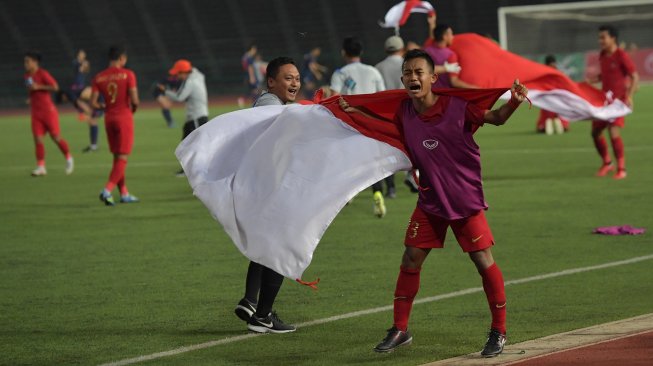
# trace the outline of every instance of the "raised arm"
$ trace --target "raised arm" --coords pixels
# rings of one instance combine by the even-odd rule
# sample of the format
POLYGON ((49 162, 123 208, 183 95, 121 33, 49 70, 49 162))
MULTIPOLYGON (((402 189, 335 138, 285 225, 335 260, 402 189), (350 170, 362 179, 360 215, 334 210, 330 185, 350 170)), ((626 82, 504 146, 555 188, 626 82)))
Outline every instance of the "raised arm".
POLYGON ((484 120, 487 123, 495 125, 503 125, 523 101, 525 100, 528 93, 528 89, 524 85, 520 84, 518 79, 516 79, 511 88, 511 99, 506 103, 497 109, 485 111, 484 120))

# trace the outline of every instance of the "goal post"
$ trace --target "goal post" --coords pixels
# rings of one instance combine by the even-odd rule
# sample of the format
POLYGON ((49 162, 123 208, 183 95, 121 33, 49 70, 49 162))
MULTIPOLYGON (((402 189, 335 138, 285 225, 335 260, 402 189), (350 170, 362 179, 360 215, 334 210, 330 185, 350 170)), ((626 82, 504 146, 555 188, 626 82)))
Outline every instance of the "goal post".
POLYGON ((545 55, 554 55, 558 61, 558 68, 574 80, 582 80, 586 77, 598 73, 598 26, 606 24, 612 25, 618 30, 620 46, 629 53, 643 81, 653 81, 653 0, 605 0, 578 2, 502 7, 498 8, 499 36, 501 47, 512 52, 539 62, 543 61, 545 55))
POLYGON ((603 24, 613 24, 620 32, 620 40, 640 47, 653 47, 653 0, 606 0, 565 3, 502 7, 498 8, 499 40, 503 48, 519 54, 530 54, 578 52, 596 49, 597 27, 603 24))

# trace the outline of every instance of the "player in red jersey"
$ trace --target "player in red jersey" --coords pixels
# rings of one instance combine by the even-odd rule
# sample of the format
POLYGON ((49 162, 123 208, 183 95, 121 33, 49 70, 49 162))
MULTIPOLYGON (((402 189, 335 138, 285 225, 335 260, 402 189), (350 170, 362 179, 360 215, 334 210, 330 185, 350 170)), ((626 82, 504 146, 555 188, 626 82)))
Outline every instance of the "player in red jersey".
POLYGON ((26 73, 24 74, 25 84, 29 93, 31 109, 31 124, 35 145, 37 163, 37 167, 32 172, 32 176, 43 176, 47 174, 45 163, 45 148, 43 142, 44 136, 48 133, 64 155, 66 159, 66 166, 65 170, 66 174, 72 174, 74 167, 74 162, 67 143, 60 135, 60 130, 58 113, 49 93, 59 91, 58 82, 44 69, 40 67, 41 55, 37 52, 30 51, 25 54, 24 59, 24 66, 26 73))
MULTIPOLYGON (((588 81, 593 82, 602 81, 602 88, 608 99, 619 99, 632 107, 633 105, 632 97, 638 86, 639 76, 632 61, 626 52, 618 47, 618 31, 612 25, 599 26, 599 43, 601 50, 599 58, 601 71, 599 75, 588 81)), ((602 134, 607 127, 611 140, 614 154, 617 160, 617 172, 613 175, 614 180, 626 178, 625 157, 623 142, 620 133, 621 128, 625 127, 625 117, 620 117, 611 122, 596 120, 592 121, 592 136, 597 150, 602 159, 602 165, 596 174, 598 176, 604 176, 615 169, 609 155, 606 141, 602 134)))
POLYGON ((138 93, 135 74, 130 70, 124 67, 127 61, 127 56, 125 48, 114 46, 109 49, 109 67, 96 75, 92 83, 92 91, 91 102, 94 108, 102 108, 97 101, 101 93, 105 102, 105 128, 111 152, 114 156, 113 165, 108 181, 99 198, 109 207, 115 204, 111 193, 115 186, 119 188, 121 197, 120 202, 125 203, 139 202, 137 198, 129 194, 125 181, 125 171, 127 160, 132 148, 134 136, 134 125, 133 116, 139 104, 138 93))

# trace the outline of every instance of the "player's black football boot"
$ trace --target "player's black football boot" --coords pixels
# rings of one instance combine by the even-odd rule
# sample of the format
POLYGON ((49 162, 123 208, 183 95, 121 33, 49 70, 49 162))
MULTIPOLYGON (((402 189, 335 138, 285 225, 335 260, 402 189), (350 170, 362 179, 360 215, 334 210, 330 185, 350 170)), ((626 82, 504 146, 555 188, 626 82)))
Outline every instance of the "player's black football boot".
POLYGON ((387 352, 391 352, 395 350, 398 346, 408 345, 412 343, 412 336, 408 330, 404 331, 399 331, 394 325, 392 328, 388 329, 388 333, 384 340, 375 347, 374 351, 383 353, 387 352))
POLYGON ((502 353, 505 344, 507 340, 506 335, 501 333, 495 329, 491 329, 488 335, 488 339, 481 353, 482 356, 488 358, 495 357, 502 353))

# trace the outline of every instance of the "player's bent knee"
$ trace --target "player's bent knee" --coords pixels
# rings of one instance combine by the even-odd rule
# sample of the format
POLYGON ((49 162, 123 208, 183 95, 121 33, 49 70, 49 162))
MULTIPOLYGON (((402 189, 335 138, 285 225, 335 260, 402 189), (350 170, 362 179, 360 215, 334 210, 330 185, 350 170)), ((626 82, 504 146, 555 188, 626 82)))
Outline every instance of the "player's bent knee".
POLYGON ((414 269, 421 268, 424 261, 431 249, 426 249, 411 247, 406 247, 404 254, 402 258, 402 267, 407 268, 414 269))
POLYGON ((483 270, 491 266, 495 263, 492 255, 491 248, 487 248, 482 250, 469 253, 471 259, 479 270, 483 270))

